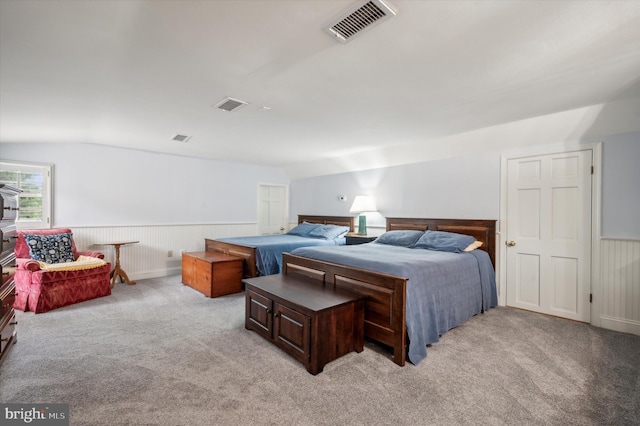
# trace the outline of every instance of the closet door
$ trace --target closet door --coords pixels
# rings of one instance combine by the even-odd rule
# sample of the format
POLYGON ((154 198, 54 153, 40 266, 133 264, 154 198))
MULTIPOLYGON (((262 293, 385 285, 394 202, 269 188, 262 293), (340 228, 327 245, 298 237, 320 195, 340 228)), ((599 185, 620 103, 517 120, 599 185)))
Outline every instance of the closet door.
POLYGON ((507 305, 584 322, 590 322, 591 254, 591 244, 592 150, 586 150, 511 159, 508 161, 507 194, 507 218, 506 257, 507 305))
POLYGON ((279 185, 259 184, 258 191, 258 235, 278 234, 285 233, 287 229, 288 219, 288 189, 287 185, 279 185))

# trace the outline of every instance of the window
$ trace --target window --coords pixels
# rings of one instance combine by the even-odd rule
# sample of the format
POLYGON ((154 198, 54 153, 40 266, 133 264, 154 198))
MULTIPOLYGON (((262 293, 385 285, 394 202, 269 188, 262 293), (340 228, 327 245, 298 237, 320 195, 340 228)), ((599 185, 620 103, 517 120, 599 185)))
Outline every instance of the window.
POLYGON ((0 162, 0 183, 6 184, 22 190, 18 199, 18 209, 16 222, 19 228, 28 228, 35 229, 50 228, 52 221, 51 213, 52 211, 52 165, 27 163, 0 162))

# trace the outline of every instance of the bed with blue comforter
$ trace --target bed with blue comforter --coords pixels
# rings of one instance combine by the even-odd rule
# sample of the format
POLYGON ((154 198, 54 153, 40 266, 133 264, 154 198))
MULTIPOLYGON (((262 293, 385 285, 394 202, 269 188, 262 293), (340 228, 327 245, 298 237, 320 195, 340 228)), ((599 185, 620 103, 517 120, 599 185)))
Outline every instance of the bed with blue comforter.
POLYGON ((250 247, 255 248, 256 267, 260 276, 280 273, 282 268, 282 252, 290 252, 300 247, 317 246, 330 246, 345 245, 345 237, 327 239, 285 234, 242 237, 222 238, 217 240, 226 243, 250 247))
POLYGON ((216 251, 245 258, 243 277, 253 277, 262 275, 280 274, 282 266, 282 253, 292 251, 296 248, 310 246, 330 246, 345 245, 345 234, 353 230, 353 217, 333 216, 317 216, 299 215, 299 224, 285 234, 221 238, 213 240, 205 239, 206 251, 216 251))
MULTIPOLYGON (((392 290, 385 288, 383 292, 371 291, 372 302, 383 307, 371 305, 369 313, 365 306, 365 329, 371 330, 369 337, 379 340, 380 330, 397 327, 393 339, 383 339, 384 343, 401 341, 399 334, 405 332, 408 337, 408 359, 416 365, 427 356, 427 345, 438 342, 441 335, 465 322, 469 318, 498 305, 494 267, 492 263, 493 252, 495 233, 495 221, 486 221, 494 228, 480 229, 474 220, 470 235, 462 234, 467 228, 456 221, 456 233, 415 229, 389 231, 372 243, 339 247, 306 247, 293 250, 287 262, 295 264, 298 257, 303 268, 324 270, 325 280, 354 286, 355 291, 369 292, 375 282, 362 277, 363 271, 371 271, 383 277, 388 276, 400 277, 406 279, 404 299, 390 296, 388 306, 384 295, 392 290), (404 326, 397 326, 392 319, 381 318, 380 312, 391 311, 402 308, 400 300, 404 300, 404 326), (492 253, 477 248, 482 245, 492 253), (366 285, 358 285, 359 281, 365 281, 366 285)), ((394 360, 401 365, 405 362, 395 358, 403 356, 404 349, 395 347, 394 360)))

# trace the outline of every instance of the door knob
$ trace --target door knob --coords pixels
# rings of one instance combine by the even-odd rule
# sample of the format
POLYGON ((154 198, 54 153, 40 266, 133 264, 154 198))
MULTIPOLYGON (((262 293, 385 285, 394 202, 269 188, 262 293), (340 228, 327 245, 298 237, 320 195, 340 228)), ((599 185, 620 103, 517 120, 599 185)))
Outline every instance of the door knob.
POLYGON ((515 246, 516 244, 516 242, 514 241, 509 241, 505 242, 506 246, 511 247, 515 246))

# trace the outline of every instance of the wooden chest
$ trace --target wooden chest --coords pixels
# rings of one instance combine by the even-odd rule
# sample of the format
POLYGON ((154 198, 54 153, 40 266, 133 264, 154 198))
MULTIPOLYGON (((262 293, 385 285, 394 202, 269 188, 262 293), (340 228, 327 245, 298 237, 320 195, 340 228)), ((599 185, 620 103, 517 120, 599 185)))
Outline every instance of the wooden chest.
POLYGON ((242 284, 243 260, 242 258, 221 253, 213 252, 190 252, 182 254, 182 282, 209 297, 216 297, 242 291, 242 284))
POLYGON ((245 316, 245 328, 254 331, 274 344, 305 365, 309 373, 315 375, 322 371, 326 364, 350 352, 362 352, 364 341, 364 296, 327 286, 317 281, 294 276, 278 274, 247 279, 244 280, 246 305, 245 316))

